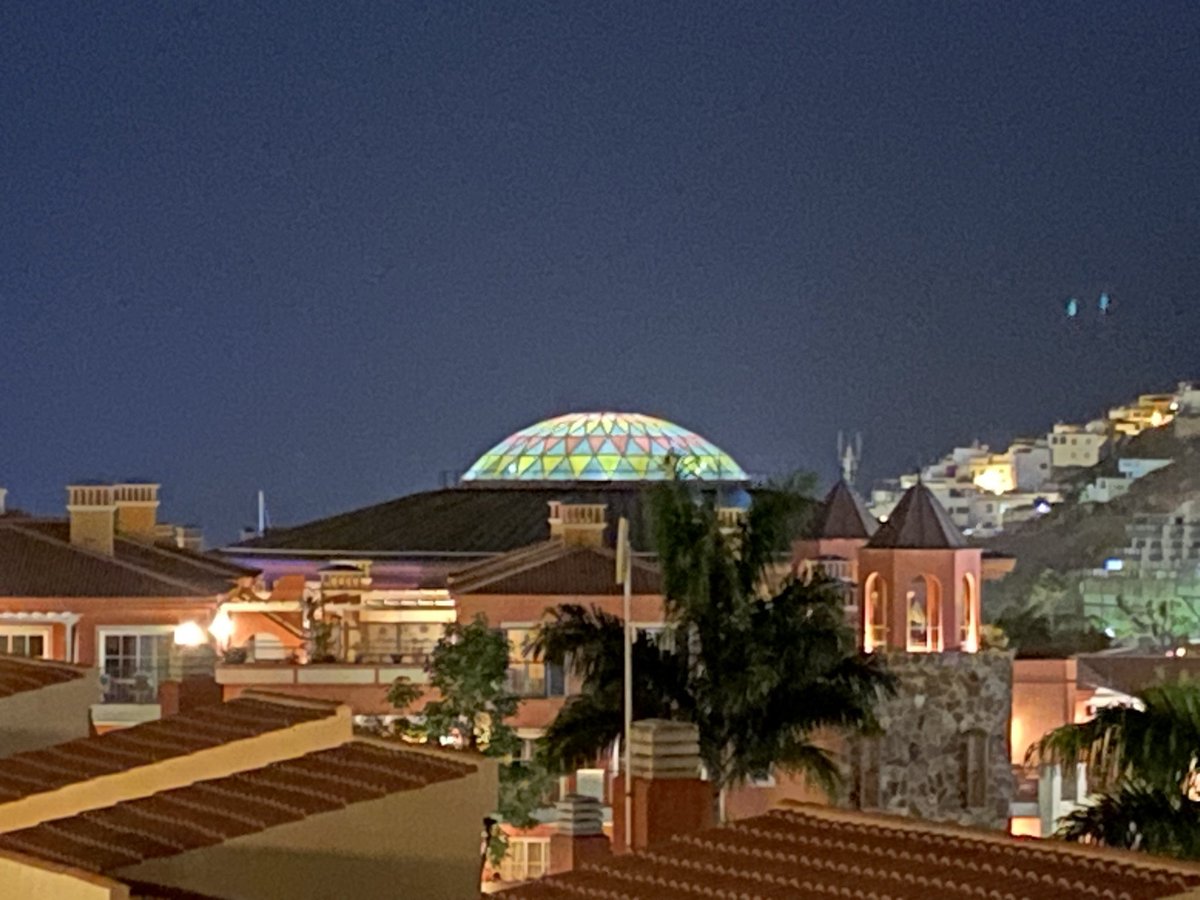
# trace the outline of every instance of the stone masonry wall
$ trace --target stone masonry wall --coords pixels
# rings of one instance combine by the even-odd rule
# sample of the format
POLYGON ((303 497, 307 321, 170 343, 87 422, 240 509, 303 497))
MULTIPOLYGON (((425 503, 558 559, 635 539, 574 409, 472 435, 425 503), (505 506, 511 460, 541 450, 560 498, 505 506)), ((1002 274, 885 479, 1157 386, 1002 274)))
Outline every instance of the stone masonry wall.
POLYGON ((1012 692, 1012 655, 997 650, 977 653, 889 654, 886 661, 899 682, 895 696, 881 703, 878 713, 883 735, 855 740, 850 750, 849 806, 950 823, 998 829, 1006 828, 1013 792, 1009 745, 1012 692))

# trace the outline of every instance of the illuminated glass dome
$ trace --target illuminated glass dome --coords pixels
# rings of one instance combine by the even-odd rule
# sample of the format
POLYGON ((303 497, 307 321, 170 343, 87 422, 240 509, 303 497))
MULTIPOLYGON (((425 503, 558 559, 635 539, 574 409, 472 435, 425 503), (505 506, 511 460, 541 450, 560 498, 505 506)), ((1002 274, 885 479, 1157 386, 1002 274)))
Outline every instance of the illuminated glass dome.
POLYGON ((462 477, 465 482, 502 481, 614 481, 618 482, 664 480, 668 474, 667 459, 675 459, 683 477, 719 482, 747 482, 747 474, 727 453, 696 433, 665 420, 636 413, 586 412, 567 414, 533 424, 514 433, 481 456, 462 477))

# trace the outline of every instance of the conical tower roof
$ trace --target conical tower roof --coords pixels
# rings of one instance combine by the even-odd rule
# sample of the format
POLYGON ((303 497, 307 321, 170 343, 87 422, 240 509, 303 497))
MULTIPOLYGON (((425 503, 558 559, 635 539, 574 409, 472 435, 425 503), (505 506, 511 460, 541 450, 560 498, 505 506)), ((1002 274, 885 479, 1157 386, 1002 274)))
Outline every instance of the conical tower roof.
POLYGON ((844 479, 839 479, 825 497, 812 533, 814 539, 868 539, 879 529, 879 524, 875 518, 870 515, 861 499, 844 479))
POLYGON ((885 549, 962 549, 968 546, 966 540, 947 512, 927 486, 919 482, 907 491, 891 514, 866 545, 870 548, 885 549))

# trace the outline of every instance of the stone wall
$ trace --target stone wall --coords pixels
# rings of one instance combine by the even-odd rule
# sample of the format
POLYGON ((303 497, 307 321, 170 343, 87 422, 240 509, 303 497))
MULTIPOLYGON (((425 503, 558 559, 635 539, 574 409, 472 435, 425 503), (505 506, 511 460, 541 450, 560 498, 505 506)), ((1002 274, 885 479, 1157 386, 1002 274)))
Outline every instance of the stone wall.
POLYGON ((1009 743, 1012 694, 1012 656, 1007 652, 991 651, 978 653, 888 654, 887 663, 899 681, 895 696, 881 703, 878 712, 883 734, 855 740, 851 748, 848 805, 937 821, 999 829, 1006 828, 1013 791, 1009 743))

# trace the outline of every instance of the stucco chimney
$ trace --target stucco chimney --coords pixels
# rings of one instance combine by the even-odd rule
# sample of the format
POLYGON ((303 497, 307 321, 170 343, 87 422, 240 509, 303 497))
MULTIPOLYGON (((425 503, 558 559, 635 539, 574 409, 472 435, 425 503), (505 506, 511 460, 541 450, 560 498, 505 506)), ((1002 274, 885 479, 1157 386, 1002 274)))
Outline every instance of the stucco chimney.
POLYGON ((603 830, 603 811, 600 801, 590 796, 569 794, 556 804, 555 832, 550 839, 550 851, 549 874, 568 872, 584 863, 611 856, 611 845, 603 830))
POLYGON ((157 512, 159 505, 158 493, 160 485, 152 483, 121 483, 113 486, 116 509, 116 530, 121 536, 150 543, 157 539, 157 512))
POLYGON ((111 485, 97 484, 68 485, 68 501, 67 508, 70 524, 70 541, 74 545, 110 556, 114 553, 115 508, 114 489, 111 485))
MULTIPOLYGON (((631 741, 633 788, 633 849, 640 850, 676 835, 710 827, 713 823, 713 795, 710 784, 700 778, 699 734, 697 727, 690 723, 651 719, 633 723, 631 741)), ((614 790, 614 846, 624 849, 624 793, 623 778, 617 778, 614 790)))
POLYGON ((606 514, 606 504, 583 504, 558 501, 550 501, 549 526, 551 539, 557 538, 570 545, 599 547, 603 545, 604 532, 607 525, 606 514))

